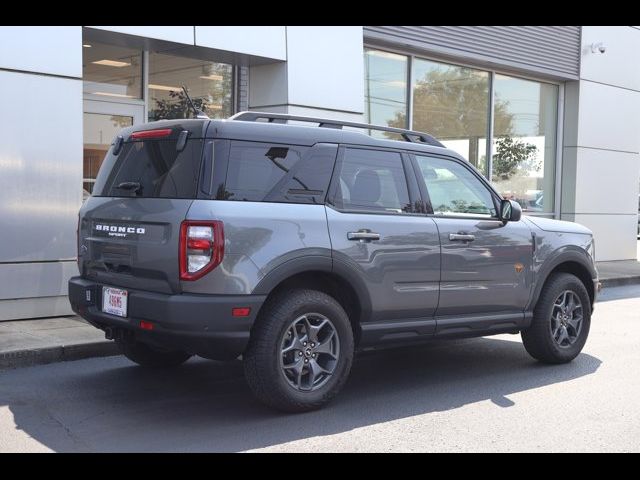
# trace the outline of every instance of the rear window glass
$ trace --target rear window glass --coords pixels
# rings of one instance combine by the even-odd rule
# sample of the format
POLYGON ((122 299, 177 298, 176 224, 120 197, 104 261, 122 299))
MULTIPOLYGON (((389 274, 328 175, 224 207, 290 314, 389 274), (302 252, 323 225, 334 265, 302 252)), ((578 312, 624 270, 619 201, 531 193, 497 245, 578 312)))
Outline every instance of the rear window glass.
POLYGON ((235 141, 231 143, 224 191, 222 195, 218 194, 219 199, 242 201, 286 202, 290 203, 322 203, 329 183, 338 147, 326 145, 311 148, 300 146, 235 141))
POLYGON ((151 140, 128 142, 124 144, 119 154, 115 157, 110 149, 99 171, 93 193, 94 196, 120 197, 128 196, 146 198, 196 198, 201 163, 202 139, 192 139, 187 141, 185 148, 179 153, 176 148, 176 140, 151 140))

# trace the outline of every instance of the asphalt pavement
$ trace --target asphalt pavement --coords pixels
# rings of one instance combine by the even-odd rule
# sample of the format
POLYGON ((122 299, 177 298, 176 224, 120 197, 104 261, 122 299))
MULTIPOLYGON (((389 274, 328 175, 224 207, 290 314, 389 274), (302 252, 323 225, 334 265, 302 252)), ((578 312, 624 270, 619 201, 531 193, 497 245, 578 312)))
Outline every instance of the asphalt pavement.
POLYGON ((73 361, 0 371, 0 452, 53 451, 290 451, 294 452, 371 451, 640 451, 640 285, 605 289, 596 307, 589 340, 582 354, 569 365, 545 366, 534 362, 523 349, 519 336, 510 335, 434 343, 429 345, 359 355, 344 391, 323 411, 294 415, 277 414, 253 400, 245 384, 240 362, 222 363, 193 359, 177 369, 151 372, 141 369, 120 356, 73 361))

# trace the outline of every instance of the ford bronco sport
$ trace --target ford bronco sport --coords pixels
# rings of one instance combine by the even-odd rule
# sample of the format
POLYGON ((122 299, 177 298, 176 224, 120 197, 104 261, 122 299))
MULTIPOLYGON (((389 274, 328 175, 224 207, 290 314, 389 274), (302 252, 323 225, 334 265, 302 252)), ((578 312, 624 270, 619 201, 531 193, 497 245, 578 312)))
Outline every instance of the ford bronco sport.
POLYGON ((286 411, 306 411, 324 406, 345 385, 356 350, 430 340, 520 332, 526 351, 543 363, 565 363, 577 356, 585 344, 598 285, 592 232, 577 224, 537 217, 522 217, 519 203, 503 199, 472 165, 427 134, 387 127, 259 112, 242 112, 226 120, 195 119, 162 121, 126 128, 115 138, 99 172, 93 193, 80 209, 78 229, 78 275, 69 281, 69 297, 73 310, 118 343, 127 358, 145 367, 178 366, 193 355, 222 360, 242 357, 247 383, 258 398, 268 405, 286 411), (399 140, 372 137, 358 129, 379 130, 399 140))

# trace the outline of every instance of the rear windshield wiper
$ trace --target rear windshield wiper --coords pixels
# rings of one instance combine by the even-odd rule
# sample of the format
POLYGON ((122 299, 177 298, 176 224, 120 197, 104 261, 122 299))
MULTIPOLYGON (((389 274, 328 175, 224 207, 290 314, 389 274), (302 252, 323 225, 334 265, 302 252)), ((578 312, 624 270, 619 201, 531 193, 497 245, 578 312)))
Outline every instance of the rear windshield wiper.
POLYGON ((127 182, 122 182, 118 184, 116 188, 119 189, 128 190, 132 191, 137 194, 138 193, 140 193, 141 188, 142 188, 140 183, 139 182, 129 181, 125 181, 127 182))

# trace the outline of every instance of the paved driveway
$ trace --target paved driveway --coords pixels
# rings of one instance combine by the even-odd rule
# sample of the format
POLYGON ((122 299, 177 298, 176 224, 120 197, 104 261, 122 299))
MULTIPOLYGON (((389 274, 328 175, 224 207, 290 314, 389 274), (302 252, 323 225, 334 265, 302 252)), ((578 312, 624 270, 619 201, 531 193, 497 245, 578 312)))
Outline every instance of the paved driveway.
POLYGON ((604 294, 594 316, 591 335, 584 352, 570 365, 544 366, 530 360, 516 335, 440 343, 423 347, 362 355, 356 362, 351 378, 342 394, 324 411, 299 415, 281 415, 262 407, 250 397, 239 362, 226 364, 194 359, 176 370, 148 373, 119 357, 85 360, 0 372, 0 451, 237 451, 252 450, 285 451, 586 451, 595 450, 640 451, 640 286, 612 288, 604 294))

